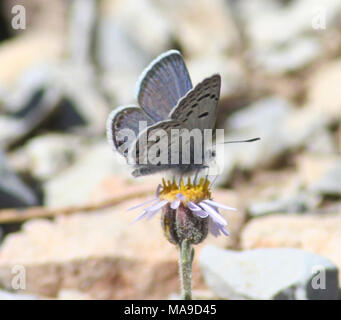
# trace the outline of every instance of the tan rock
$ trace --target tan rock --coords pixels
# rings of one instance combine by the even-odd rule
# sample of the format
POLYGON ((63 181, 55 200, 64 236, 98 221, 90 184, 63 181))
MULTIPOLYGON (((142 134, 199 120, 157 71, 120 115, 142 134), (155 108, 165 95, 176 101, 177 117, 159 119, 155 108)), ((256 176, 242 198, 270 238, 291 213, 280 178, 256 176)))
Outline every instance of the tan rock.
POLYGON ((297 160, 297 170, 298 168, 297 174, 301 180, 303 184, 308 187, 318 182, 332 167, 337 159, 337 156, 327 155, 319 155, 306 153, 299 156, 297 160))
POLYGON ((62 55, 62 39, 57 35, 53 35, 43 32, 37 33, 29 33, 14 39, 2 43, 0 47, 0 58, 2 69, 0 76, 0 86, 8 88, 14 85, 24 71, 36 64, 46 62, 56 61, 62 55))
MULTIPOLYGON (((117 299, 139 299, 166 298, 173 292, 179 292, 178 267, 178 253, 175 247, 164 238, 160 225, 159 216, 149 221, 140 221, 132 225, 129 225, 141 211, 127 212, 127 208, 146 201, 149 197, 128 201, 116 207, 89 213, 80 213, 69 216, 59 216, 54 221, 42 220, 36 220, 24 223, 22 231, 7 236, 0 248, 0 284, 10 289, 13 278, 12 267, 16 265, 24 265, 26 272, 26 292, 34 293, 42 296, 55 297, 60 296, 61 290, 74 290, 92 298, 117 299)), ((210 235, 204 243, 213 243, 217 245, 233 247, 237 243, 238 233, 245 218, 244 214, 240 212, 233 212, 225 215, 229 222, 230 237, 214 238, 210 235)), ((214 199, 232 206, 236 206, 236 195, 230 192, 214 191, 214 199)), ((193 280, 193 287, 199 289, 203 287, 201 274, 195 258, 193 280)), ((203 244, 197 247, 196 257, 198 255, 203 244)))
POLYGON ((309 84, 308 91, 307 102, 311 109, 311 113, 317 113, 321 114, 321 117, 330 120, 334 119, 335 121, 341 114, 341 92, 339 88, 339 84, 341 80, 341 61, 340 59, 324 65, 315 72, 311 79, 309 84))
POLYGON ((277 215, 255 219, 247 224, 241 235, 241 246, 243 249, 262 248, 289 247, 303 249, 318 254, 327 258, 334 262, 341 270, 341 251, 340 247, 341 237, 341 214, 327 215, 307 215, 303 216, 295 215, 277 215))

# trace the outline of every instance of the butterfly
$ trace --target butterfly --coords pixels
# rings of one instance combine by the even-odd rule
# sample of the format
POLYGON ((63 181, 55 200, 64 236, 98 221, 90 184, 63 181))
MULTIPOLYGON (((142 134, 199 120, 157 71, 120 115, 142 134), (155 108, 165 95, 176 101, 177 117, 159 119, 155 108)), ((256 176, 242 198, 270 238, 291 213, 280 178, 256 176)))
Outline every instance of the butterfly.
POLYGON ((136 95, 139 106, 131 105, 116 108, 110 114, 107 121, 107 138, 113 149, 119 152, 134 168, 132 175, 136 177, 167 170, 172 170, 181 175, 191 173, 208 167, 205 160, 215 155, 209 150, 203 150, 203 132, 207 129, 212 131, 216 123, 217 107, 220 95, 221 79, 220 74, 215 74, 205 79, 193 87, 189 74, 182 56, 178 50, 169 50, 153 60, 141 75, 137 84, 136 95), (193 135, 183 135, 187 132, 197 132, 198 139, 193 135), (133 137, 126 136, 127 128, 133 137), (162 153, 166 161, 160 161, 162 153), (175 143, 177 137, 179 143, 175 143), (143 122, 144 127, 140 129, 143 122), (198 159, 203 161, 193 161, 198 159))

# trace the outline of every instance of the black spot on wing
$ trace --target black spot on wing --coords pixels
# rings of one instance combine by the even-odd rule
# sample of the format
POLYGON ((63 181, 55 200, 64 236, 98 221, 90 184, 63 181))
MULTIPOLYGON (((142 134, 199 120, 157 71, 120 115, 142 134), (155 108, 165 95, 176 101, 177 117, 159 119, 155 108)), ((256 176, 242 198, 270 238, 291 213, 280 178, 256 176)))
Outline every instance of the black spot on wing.
POLYGON ((209 112, 205 112, 201 114, 197 117, 199 118, 203 118, 208 116, 209 114, 209 112))

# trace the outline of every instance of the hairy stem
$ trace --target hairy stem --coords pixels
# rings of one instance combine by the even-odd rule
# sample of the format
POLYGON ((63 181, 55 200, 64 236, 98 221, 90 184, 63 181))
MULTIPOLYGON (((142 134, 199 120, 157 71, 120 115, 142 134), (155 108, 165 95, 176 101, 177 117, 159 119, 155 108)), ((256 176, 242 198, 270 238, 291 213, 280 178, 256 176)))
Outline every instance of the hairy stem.
POLYGON ((181 298, 184 300, 191 300, 192 298, 191 284, 192 276, 192 263, 194 255, 194 249, 191 248, 190 242, 186 239, 181 242, 180 247, 180 255, 179 270, 181 281, 181 298))

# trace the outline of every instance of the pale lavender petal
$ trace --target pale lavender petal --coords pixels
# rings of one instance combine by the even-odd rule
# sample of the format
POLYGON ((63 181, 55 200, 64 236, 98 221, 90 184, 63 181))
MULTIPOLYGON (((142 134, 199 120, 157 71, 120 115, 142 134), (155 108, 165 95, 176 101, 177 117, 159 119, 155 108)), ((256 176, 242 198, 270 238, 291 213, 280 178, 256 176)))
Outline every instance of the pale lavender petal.
POLYGON ((159 211, 160 210, 157 210, 149 212, 149 214, 150 215, 146 216, 146 218, 148 221, 152 219, 159 211))
POLYGON ((182 201, 186 200, 186 198, 183 194, 179 193, 175 196, 180 200, 182 201))
POLYGON ((132 207, 126 210, 129 211, 130 211, 141 207, 149 203, 151 203, 159 199, 157 198, 153 198, 155 199, 152 199, 137 205, 132 207))
POLYGON ((152 217, 165 205, 169 202, 167 200, 163 200, 149 207, 144 209, 141 215, 140 215, 135 219, 133 221, 131 224, 132 224, 144 218, 150 219, 152 217))
POLYGON ((153 212, 153 211, 161 209, 162 207, 168 203, 168 201, 167 200, 164 200, 160 201, 157 203, 145 209, 146 211, 153 212))
POLYGON ((214 223, 215 222, 211 219, 209 219, 209 230, 211 234, 215 237, 218 237, 220 235, 219 226, 218 224, 214 223))
POLYGON ((180 200, 176 199, 178 200, 174 200, 171 204, 171 208, 175 210, 176 209, 178 208, 180 204, 180 200))
POLYGON ((188 202, 188 208, 196 215, 202 218, 206 218, 208 215, 208 213, 198 206, 194 203, 192 202, 188 202))
POLYGON ((192 211, 200 211, 203 209, 201 208, 197 205, 191 201, 189 201, 187 205, 188 205, 188 208, 192 211))
POLYGON ((237 211, 237 209, 232 207, 226 206, 217 202, 207 199, 202 201, 208 204, 222 209, 234 211, 237 211))
POLYGON ((224 235, 228 236, 231 234, 225 229, 226 228, 221 226, 220 231, 224 233, 224 235))
POLYGON ((215 209, 209 205, 203 202, 200 202, 199 204, 210 216, 213 220, 215 222, 226 227, 227 223, 223 217, 215 210, 217 209, 215 209))
POLYGON ((141 214, 130 223, 131 224, 133 224, 138 221, 148 216, 150 213, 150 212, 145 210, 141 213, 143 214, 141 214))
POLYGON ((200 217, 201 218, 205 218, 209 215, 208 214, 206 211, 202 210, 198 211, 193 211, 193 215, 194 214, 200 217))
POLYGON ((230 235, 228 231, 225 228, 225 227, 213 221, 213 219, 210 219, 209 224, 209 230, 213 236, 218 237, 216 236, 220 236, 220 232, 221 232, 225 235, 228 236, 230 235))

